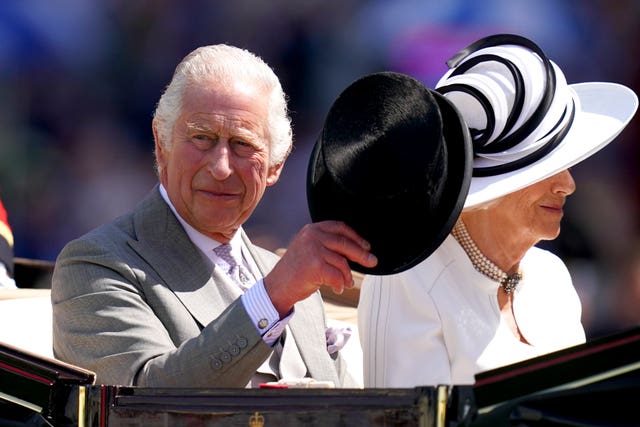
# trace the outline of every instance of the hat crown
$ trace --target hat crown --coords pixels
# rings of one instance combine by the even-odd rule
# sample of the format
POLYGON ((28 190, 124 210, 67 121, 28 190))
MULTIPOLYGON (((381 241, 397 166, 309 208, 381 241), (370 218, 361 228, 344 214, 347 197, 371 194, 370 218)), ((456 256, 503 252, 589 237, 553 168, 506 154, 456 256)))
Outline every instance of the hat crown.
POLYGON ((488 176, 512 171, 534 162, 553 150, 567 133, 579 104, 559 67, 547 58, 543 51, 534 43, 527 39, 514 35, 496 35, 482 39, 466 48, 450 61, 451 68, 440 80, 436 86, 458 109, 472 132, 474 155, 474 176, 488 176))
POLYGON ((638 105, 638 97, 631 89, 621 84, 606 82, 588 82, 568 84, 562 72, 535 43, 521 36, 509 34, 497 34, 480 39, 460 51, 446 63, 450 68, 436 86, 436 90, 452 104, 463 118, 473 139, 473 176, 465 204, 466 208, 476 206, 517 191, 571 167, 597 152, 611 142, 627 125, 635 113, 638 105))
POLYGON ((455 108, 441 95, 409 76, 390 71, 366 75, 352 83, 336 98, 327 115, 320 135, 311 154, 307 176, 307 197, 312 221, 334 220, 346 223, 371 244, 371 249, 378 259, 378 264, 370 269, 349 260, 352 269, 368 274, 393 274, 407 269, 423 260, 439 246, 449 233, 462 208, 471 180, 471 144, 468 130, 455 108))
POLYGON ((446 165, 446 148, 443 142, 441 116, 435 100, 429 90, 420 82, 407 76, 390 72, 369 75, 354 82, 336 99, 326 118, 322 138, 322 156, 327 170, 345 191, 357 197, 368 199, 385 199, 398 197, 417 187, 426 188, 436 197, 441 190, 444 173, 440 170, 446 165), (425 170, 441 171, 437 173, 425 173, 425 170))

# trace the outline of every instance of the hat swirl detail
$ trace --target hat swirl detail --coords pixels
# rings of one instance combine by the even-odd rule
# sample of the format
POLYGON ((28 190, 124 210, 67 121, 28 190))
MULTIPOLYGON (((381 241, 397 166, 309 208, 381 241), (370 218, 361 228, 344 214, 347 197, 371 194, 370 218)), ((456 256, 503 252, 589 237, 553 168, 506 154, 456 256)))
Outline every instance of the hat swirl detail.
POLYGON ((436 89, 447 97, 459 110, 470 128, 474 152, 474 165, 473 176, 491 176, 513 171, 535 162, 549 153, 560 143, 572 125, 579 102, 558 66, 547 58, 543 51, 533 42, 520 36, 505 34, 500 34, 481 39, 461 51, 447 63, 451 68, 436 85, 436 89))

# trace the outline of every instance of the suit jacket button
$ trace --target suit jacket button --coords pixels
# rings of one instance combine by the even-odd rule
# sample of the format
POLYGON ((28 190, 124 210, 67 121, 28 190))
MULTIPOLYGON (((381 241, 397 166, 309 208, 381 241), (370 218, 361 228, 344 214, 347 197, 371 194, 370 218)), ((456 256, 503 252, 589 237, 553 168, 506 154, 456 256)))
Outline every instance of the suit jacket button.
POLYGON ((234 356, 238 355, 240 353, 240 349, 238 345, 232 344, 231 344, 229 348, 229 353, 234 356))
POLYGON ((212 356, 210 363, 211 366, 214 370, 218 370, 222 369, 223 365, 222 361, 220 359, 213 357, 212 356))
POLYGON ((231 361, 231 355, 229 352, 225 351, 220 354, 220 357, 223 362, 227 362, 231 361))
POLYGON ((248 346, 248 342, 246 338, 244 337, 239 337, 236 342, 237 346, 241 349, 245 348, 248 346))

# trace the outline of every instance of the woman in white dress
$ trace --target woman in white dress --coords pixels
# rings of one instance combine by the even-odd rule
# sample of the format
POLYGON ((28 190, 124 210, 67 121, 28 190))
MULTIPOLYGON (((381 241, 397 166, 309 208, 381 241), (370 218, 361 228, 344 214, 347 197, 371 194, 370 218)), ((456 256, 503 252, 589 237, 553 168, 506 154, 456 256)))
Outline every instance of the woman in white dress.
POLYGON ((566 266, 557 256, 534 246, 541 241, 558 237, 565 200, 577 189, 569 168, 604 147, 622 131, 637 110, 637 97, 631 90, 618 84, 594 82, 568 85, 560 69, 530 40, 515 35, 495 35, 476 41, 449 61, 450 68, 436 87, 459 111, 471 131, 474 153, 473 175, 463 211, 449 236, 427 259, 404 271, 388 275, 367 275, 362 284, 358 312, 360 338, 363 349, 364 387, 411 387, 420 385, 473 384, 474 374, 585 342, 585 334, 581 322, 581 304, 566 266))

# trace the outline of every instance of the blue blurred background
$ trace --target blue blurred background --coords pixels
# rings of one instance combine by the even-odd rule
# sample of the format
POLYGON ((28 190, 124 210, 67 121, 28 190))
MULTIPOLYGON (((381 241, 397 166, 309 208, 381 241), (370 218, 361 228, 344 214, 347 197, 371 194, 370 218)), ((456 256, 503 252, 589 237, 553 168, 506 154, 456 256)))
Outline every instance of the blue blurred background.
MULTIPOLYGON (((390 70, 412 74, 432 88, 446 69, 445 61, 457 51, 481 36, 504 32, 517 33, 535 40, 563 69, 570 83, 585 81, 616 81, 640 91, 640 2, 633 0, 455 0, 441 1, 419 0, 236 0, 232 1, 110 0, 9 0, 0 2, 0 191, 15 235, 15 256, 54 261, 64 243, 132 208, 155 184, 151 119, 155 104, 179 60, 197 46, 224 42, 249 49, 262 57, 276 70, 289 96, 295 134, 295 146, 279 184, 269 190, 246 229, 256 241, 271 249, 285 247, 297 230, 309 220, 305 190, 305 177, 309 153, 333 99, 352 81, 367 73, 390 70)), ((561 238, 543 245, 563 257, 568 264, 584 305, 583 319, 589 338, 637 325, 640 320, 639 158, 638 116, 613 144, 573 169, 578 189, 567 205, 561 238)))

